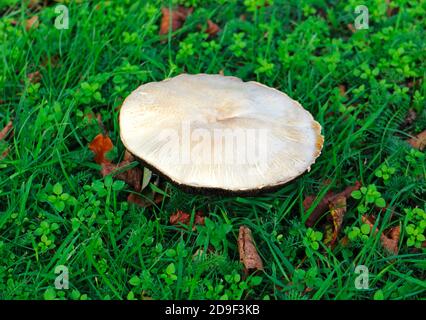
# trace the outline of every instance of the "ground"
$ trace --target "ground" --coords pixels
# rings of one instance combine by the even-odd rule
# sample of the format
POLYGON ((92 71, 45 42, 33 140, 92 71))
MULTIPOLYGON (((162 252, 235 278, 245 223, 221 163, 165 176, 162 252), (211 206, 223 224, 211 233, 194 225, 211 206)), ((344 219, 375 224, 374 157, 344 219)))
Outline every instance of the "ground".
POLYGON ((426 1, 364 1, 357 12, 358 1, 199 0, 167 1, 65 1, 69 16, 68 27, 63 7, 52 1, 25 1, 9 0, 0 2, 0 128, 6 127, 0 145, 0 299, 417 299, 426 296, 424 230, 426 225, 425 202, 425 155, 420 146, 406 141, 425 130, 426 1), (140 84, 164 79, 184 72, 234 75, 246 81, 255 80, 285 92, 298 101, 320 122, 325 141, 322 153, 309 172, 274 192, 251 197, 189 194, 163 181, 152 183, 142 191, 144 197, 155 191, 160 200, 152 206, 140 206, 126 200, 134 188, 115 177, 102 175, 88 144, 100 133, 108 135, 114 147, 107 155, 108 161, 119 163, 125 151, 119 137, 118 113, 123 99, 140 84), (332 191, 336 194, 351 186, 359 186, 343 197, 345 213, 340 231, 332 246, 327 240, 334 225, 329 218, 337 213, 332 203, 307 227, 306 220, 332 191), (251 228, 255 245, 263 263, 263 270, 245 270, 240 260, 237 243, 240 226, 251 228), (179 5, 189 8, 178 16, 181 25, 174 32, 165 21, 165 35, 159 35, 162 16, 179 5), (188 227, 171 223, 169 218, 179 210, 192 216, 188 227), (193 228, 198 210, 205 219, 193 228), (208 29, 207 20, 216 24, 221 30, 208 29), (312 195, 315 200, 311 206, 306 206, 306 198, 312 195), (363 15, 368 8, 368 24, 363 15), (62 277, 68 273, 69 284, 62 277))

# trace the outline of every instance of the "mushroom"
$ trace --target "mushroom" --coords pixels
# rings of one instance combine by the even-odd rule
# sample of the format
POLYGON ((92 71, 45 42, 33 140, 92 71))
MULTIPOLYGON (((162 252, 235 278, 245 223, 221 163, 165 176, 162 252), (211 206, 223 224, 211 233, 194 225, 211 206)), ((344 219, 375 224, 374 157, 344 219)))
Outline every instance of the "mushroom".
POLYGON ((147 167, 165 177, 172 182, 188 190, 211 191, 239 194, 247 194, 274 189, 292 180, 308 170, 320 154, 323 144, 320 124, 297 102, 284 93, 257 82, 244 82, 238 78, 230 76, 203 74, 183 74, 158 82, 147 83, 139 87, 125 99, 120 112, 120 135, 125 148, 147 167))

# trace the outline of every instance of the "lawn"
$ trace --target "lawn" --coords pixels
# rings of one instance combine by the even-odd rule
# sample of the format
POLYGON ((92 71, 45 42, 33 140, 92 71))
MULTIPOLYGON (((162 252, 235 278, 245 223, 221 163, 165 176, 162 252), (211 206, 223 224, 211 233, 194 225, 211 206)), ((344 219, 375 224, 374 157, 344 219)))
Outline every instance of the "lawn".
MULTIPOLYGON (((425 299, 426 170, 423 132, 426 128, 426 18, 426 1, 376 0, 362 2, 368 10, 368 27, 364 18, 360 23, 359 1, 293 0, 274 0, 76 1, 62 1, 67 7, 57 7, 59 2, 0 0, 0 129, 5 128, 0 135, 0 299, 278 299, 425 299), (254 80, 284 92, 302 104, 321 125, 324 142, 322 153, 310 171, 275 191, 252 196, 205 195, 187 192, 144 170, 143 191, 135 190, 132 183, 116 174, 102 175, 102 163, 118 164, 125 158, 125 150, 121 141, 118 117, 123 99, 141 84, 173 77, 182 73, 202 73, 232 75, 247 81, 254 80), (241 226, 249 228, 263 268, 247 268, 240 260, 238 237, 241 226), (98 135, 113 142, 102 161, 89 147, 98 135), (174 26, 163 20, 171 9, 175 18, 174 26)), ((144 169, 135 161, 127 161, 123 170, 144 169)))

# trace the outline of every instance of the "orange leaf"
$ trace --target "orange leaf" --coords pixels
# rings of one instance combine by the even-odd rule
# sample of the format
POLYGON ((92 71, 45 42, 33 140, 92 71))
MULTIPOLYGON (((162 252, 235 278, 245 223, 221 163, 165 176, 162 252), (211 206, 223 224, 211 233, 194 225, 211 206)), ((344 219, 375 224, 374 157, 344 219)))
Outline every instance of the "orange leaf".
POLYGON ((41 75, 39 71, 34 71, 36 72, 29 73, 27 76, 27 77, 31 84, 32 83, 37 83, 41 81, 41 75))
POLYGON ((219 26, 210 20, 208 20, 207 23, 208 24, 207 28, 205 32, 211 36, 215 36, 221 30, 219 26))
POLYGON ((39 25, 39 17, 36 15, 35 15, 30 18, 26 20, 25 21, 25 29, 28 31, 33 28, 37 28, 39 25))
POLYGON ((111 163, 110 162, 109 160, 105 158, 105 154, 110 151, 113 147, 113 145, 111 139, 107 136, 102 134, 98 134, 89 145, 90 150, 95 153, 95 162, 99 164, 111 163))
POLYGON ((6 137, 13 128, 13 126, 12 121, 9 121, 5 127, 0 131, 0 141, 6 138, 6 137))
POLYGON ((348 29, 353 33, 357 32, 356 31, 355 26, 354 28, 353 24, 349 23, 350 24, 347 24, 348 29))
MULTIPOLYGON (((186 225, 190 225, 191 221, 191 215, 179 209, 176 213, 170 216, 170 224, 175 225, 183 224, 186 225)), ((197 211, 195 215, 194 222, 193 230, 195 230, 195 225, 204 225, 204 217, 202 212, 201 211, 197 211)))
POLYGON ((192 13, 193 9, 191 8, 185 8, 180 6, 173 10, 164 7, 161 9, 162 15, 162 19, 160 25, 160 29, 159 34, 161 35, 168 34, 170 27, 172 32, 182 27, 188 15, 192 13))
MULTIPOLYGON (((0 141, 4 140, 12 131, 13 130, 13 126, 12 121, 9 121, 5 127, 0 131, 0 141)), ((9 147, 6 147, 5 149, 1 151, 0 160, 4 159, 8 154, 10 150, 9 147)))
POLYGON ((346 97, 346 86, 343 84, 342 84, 338 86, 340 94, 340 96, 344 97, 345 95, 346 97))
POLYGON ((426 145, 426 130, 423 131, 416 136, 406 141, 411 145, 411 146, 417 149, 422 150, 423 150, 426 145))
POLYGON ((261 259, 254 244, 254 242, 251 230, 245 226, 241 226, 239 230, 238 242, 238 246, 239 250, 240 260, 243 264, 247 273, 251 270, 263 270, 263 264, 261 259))

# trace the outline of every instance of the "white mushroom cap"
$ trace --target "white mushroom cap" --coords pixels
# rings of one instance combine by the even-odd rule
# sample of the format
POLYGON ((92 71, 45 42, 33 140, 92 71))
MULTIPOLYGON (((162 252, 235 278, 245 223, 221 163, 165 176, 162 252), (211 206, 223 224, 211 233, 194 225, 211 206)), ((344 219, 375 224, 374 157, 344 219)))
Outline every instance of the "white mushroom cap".
POLYGON ((184 74, 157 83, 153 82, 142 85, 130 94, 123 103, 120 113, 120 129, 121 139, 127 150, 149 166, 176 183, 195 188, 217 189, 234 192, 254 191, 281 185, 295 178, 310 168, 321 152, 323 141, 320 124, 314 120, 311 114, 296 101, 279 91, 256 82, 244 82, 236 77, 202 74, 193 75, 184 74))

